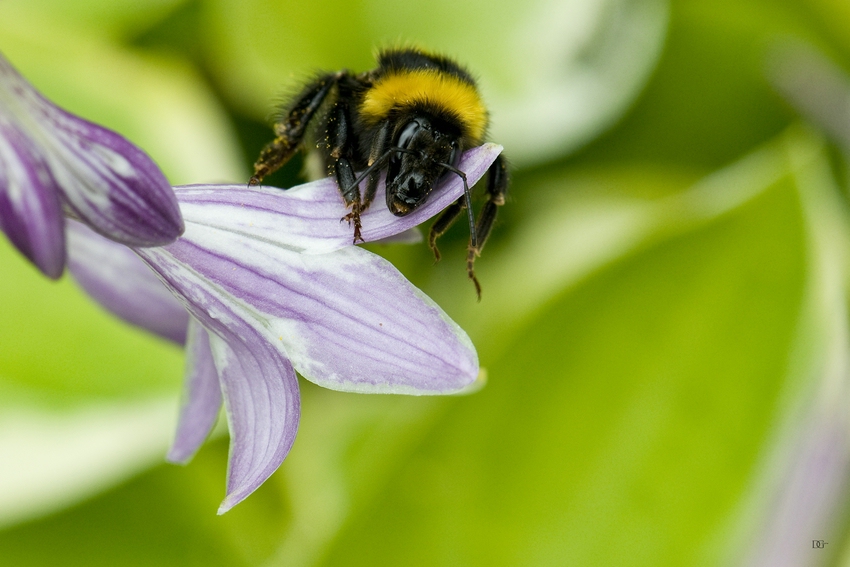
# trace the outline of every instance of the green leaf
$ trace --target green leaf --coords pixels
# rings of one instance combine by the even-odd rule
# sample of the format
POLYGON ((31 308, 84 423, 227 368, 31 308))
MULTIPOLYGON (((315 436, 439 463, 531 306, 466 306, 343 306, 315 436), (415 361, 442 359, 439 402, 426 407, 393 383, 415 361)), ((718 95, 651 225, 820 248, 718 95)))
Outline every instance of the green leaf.
POLYGON ((705 173, 726 165, 780 133, 795 120, 794 115, 764 78, 767 52, 774 43, 792 38, 803 39, 819 45, 826 43, 820 19, 805 3, 794 0, 756 0, 707 2, 676 0, 671 3, 670 29, 662 56, 652 79, 638 101, 618 127, 593 142, 577 159, 584 161, 609 163, 623 161, 670 165, 676 167, 701 167, 705 173))
POLYGON ((182 351, 177 346, 129 326, 104 311, 90 299, 67 277, 56 283, 48 281, 34 269, 4 240, 0 245, 0 263, 3 267, 4 277, 0 279, 0 294, 3 298, 3 307, 0 313, 0 381, 37 389, 52 400, 78 400, 90 397, 131 397, 141 394, 177 390, 182 374, 182 351))
MULTIPOLYGON (((495 359, 483 361, 489 371, 489 385, 475 396, 438 401, 442 414, 411 451, 370 499, 356 499, 344 528, 328 549, 323 565, 470 564, 505 565, 621 564, 636 565, 687 565, 714 561, 722 551, 713 537, 739 500, 774 418, 803 295, 806 263, 802 213, 790 167, 776 148, 768 150, 778 168, 774 181, 748 201, 713 218, 644 242, 636 251, 558 293, 523 326, 495 359)), ((521 290, 523 274, 513 274, 521 290)))
POLYGON ((118 487, 74 508, 38 522, 20 526, 0 532, 0 556, 5 564, 23 567, 53 565, 89 567, 136 566, 241 566, 256 565, 272 551, 288 520, 285 496, 274 483, 266 483, 247 501, 223 517, 216 516, 215 511, 224 493, 223 471, 226 466, 227 442, 220 441, 203 448, 188 467, 161 465, 118 487))
MULTIPOLYGON (((27 2, 4 2, 0 8, 0 21, 28 20, 41 23, 38 27, 51 27, 74 28, 79 34, 118 38, 137 33, 163 18, 182 4, 186 4, 188 0, 148 0, 144 2, 133 0, 77 0, 70 2, 62 0, 31 0, 27 2)), ((33 33, 32 27, 28 32, 33 33)))

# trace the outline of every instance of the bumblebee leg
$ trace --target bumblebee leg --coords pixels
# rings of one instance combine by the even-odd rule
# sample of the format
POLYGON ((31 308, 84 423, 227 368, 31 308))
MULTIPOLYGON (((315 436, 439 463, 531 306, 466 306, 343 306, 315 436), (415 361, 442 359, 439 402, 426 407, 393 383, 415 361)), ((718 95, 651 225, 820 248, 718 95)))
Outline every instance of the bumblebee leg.
POLYGON ((274 140, 265 146, 254 166, 254 173, 250 180, 248 185, 258 185, 262 179, 280 168, 294 155, 303 139, 309 124, 333 88, 345 74, 344 71, 319 77, 314 83, 307 85, 283 119, 275 124, 274 129, 277 136, 274 140))
POLYGON ((347 158, 339 158, 332 165, 334 175, 338 185, 341 189, 342 196, 347 206, 351 208, 351 212, 344 216, 341 220, 344 220, 354 227, 353 243, 356 244, 358 240, 363 241, 361 234, 362 225, 360 218, 360 213, 366 208, 362 206, 359 187, 356 183, 356 177, 350 162, 347 158))
POLYGON ((490 167, 488 171, 487 191, 488 199, 478 217, 475 228, 475 233, 477 245, 473 247, 470 243, 467 259, 467 269, 468 275, 475 285, 479 301, 481 297, 481 288, 474 272, 474 261, 480 254, 489 236, 498 212, 498 208, 504 204, 508 183, 508 179, 505 161, 500 154, 490 167))
POLYGON ((345 203, 352 210, 341 220, 345 220, 354 226, 353 242, 362 241, 360 214, 369 204, 363 205, 359 186, 352 164, 355 138, 351 135, 351 120, 348 106, 343 102, 337 102, 330 111, 327 132, 327 139, 330 171, 335 178, 345 203))
MULTIPOLYGON (((389 156, 386 151, 391 141, 391 130, 389 121, 384 121, 375 135, 373 143, 370 149, 370 155, 368 165, 371 166, 379 161, 385 161, 389 156)), ((380 176, 381 167, 379 165, 373 172, 369 174, 366 191, 363 197, 363 209, 365 210, 373 201, 376 194, 380 176)))
POLYGON ((464 198, 462 197, 447 207, 430 227, 428 244, 435 257, 435 262, 439 261, 441 257, 436 241, 441 236, 451 227, 465 207, 464 198))

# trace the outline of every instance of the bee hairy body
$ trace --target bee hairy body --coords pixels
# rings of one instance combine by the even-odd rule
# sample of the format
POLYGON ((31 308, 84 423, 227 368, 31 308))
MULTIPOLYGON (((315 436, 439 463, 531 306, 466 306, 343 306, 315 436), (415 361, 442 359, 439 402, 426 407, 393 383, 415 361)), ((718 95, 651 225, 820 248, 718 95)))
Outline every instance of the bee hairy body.
POLYGON ((489 235, 499 206, 503 204, 507 185, 505 161, 500 156, 490 168, 487 183, 487 200, 476 222, 464 173, 456 168, 463 151, 484 143, 489 116, 473 78, 466 70, 448 58, 409 48, 380 51, 377 69, 358 74, 343 71, 322 74, 306 85, 281 114, 274 127, 277 137, 265 147, 255 165, 251 184, 255 184, 287 162, 309 136, 309 132, 315 132, 315 146, 323 158, 329 175, 335 177, 342 196, 350 212, 343 218, 354 225, 354 242, 362 241, 360 215, 374 200, 381 171, 387 173, 386 205, 397 217, 408 214, 425 201, 439 181, 447 174, 458 174, 464 181, 465 195, 444 211, 430 229, 429 244, 438 260, 436 241, 466 208, 470 229, 470 243, 466 268, 480 297, 480 287, 474 273, 474 263, 489 235), (361 193, 360 182, 367 178, 366 191, 361 193))

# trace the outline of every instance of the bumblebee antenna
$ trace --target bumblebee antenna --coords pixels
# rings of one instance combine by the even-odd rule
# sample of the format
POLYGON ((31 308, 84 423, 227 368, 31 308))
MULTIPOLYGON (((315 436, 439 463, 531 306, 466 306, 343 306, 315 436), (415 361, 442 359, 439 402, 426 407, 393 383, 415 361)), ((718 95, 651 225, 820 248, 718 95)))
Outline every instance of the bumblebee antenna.
POLYGON ((374 163, 367 167, 355 181, 351 185, 346 188, 344 192, 346 194, 356 187, 370 174, 376 169, 382 166, 384 161, 387 159, 393 150, 389 150, 379 157, 374 163))
POLYGON ((462 180, 464 187, 464 197, 467 210, 470 235, 470 241, 472 249, 477 249, 477 237, 475 227, 475 219, 471 199, 471 193, 467 182, 467 178, 464 172, 456 168, 449 164, 437 162, 437 164, 458 175, 462 180))

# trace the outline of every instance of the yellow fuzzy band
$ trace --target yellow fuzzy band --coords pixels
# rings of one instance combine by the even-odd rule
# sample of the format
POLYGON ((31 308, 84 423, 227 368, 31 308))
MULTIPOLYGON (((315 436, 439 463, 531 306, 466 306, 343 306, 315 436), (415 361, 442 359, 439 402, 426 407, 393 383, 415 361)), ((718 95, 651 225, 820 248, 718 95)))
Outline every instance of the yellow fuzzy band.
POLYGON ((360 110, 365 117, 377 121, 385 118, 393 107, 406 107, 424 103, 446 110, 459 118, 466 134, 477 144, 482 141, 487 124, 487 112, 474 86, 451 75, 430 69, 416 69, 397 72, 384 77, 366 92, 360 110))

